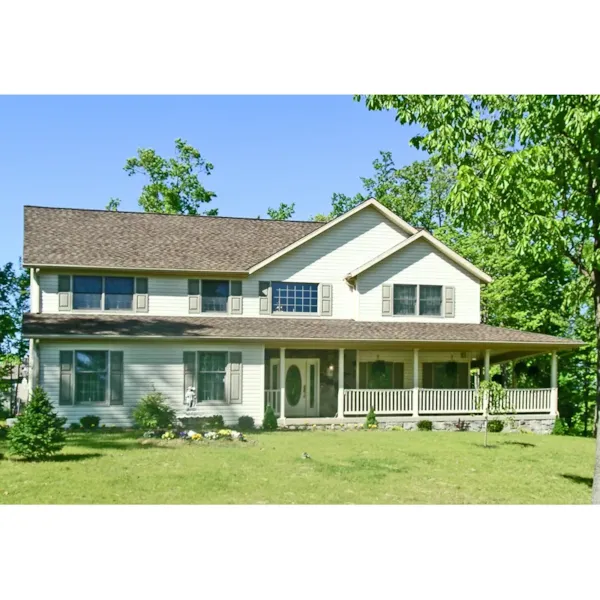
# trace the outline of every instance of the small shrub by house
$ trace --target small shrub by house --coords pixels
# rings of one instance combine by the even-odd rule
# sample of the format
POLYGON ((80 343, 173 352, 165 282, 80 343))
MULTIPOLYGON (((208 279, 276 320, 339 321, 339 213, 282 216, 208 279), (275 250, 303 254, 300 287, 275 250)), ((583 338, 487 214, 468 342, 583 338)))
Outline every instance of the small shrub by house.
POLYGON ((253 417, 249 416, 241 416, 238 420, 238 429, 241 431, 250 431, 254 429, 255 425, 253 417))
POLYGON ((373 407, 371 407, 367 415, 365 422, 365 428, 370 429, 376 429, 378 426, 378 422, 376 417, 375 412, 373 407))
POLYGON ((98 429, 100 422, 100 417, 95 415, 86 415, 80 419, 80 424, 83 429, 88 430, 94 430, 98 429))
POLYGON ((147 429, 166 429, 174 427, 176 420, 175 412, 166 401, 164 395, 158 392, 152 392, 141 399, 133 412, 133 417, 135 424, 140 428, 147 429))
POLYGON ((263 421, 263 426, 262 426, 265 431, 275 431, 278 426, 277 419, 273 409, 271 406, 267 406, 265 410, 263 421))
POLYGON ((494 419, 489 421, 487 427, 488 431, 493 433, 497 433, 501 432, 504 428, 504 422, 498 419, 494 419))

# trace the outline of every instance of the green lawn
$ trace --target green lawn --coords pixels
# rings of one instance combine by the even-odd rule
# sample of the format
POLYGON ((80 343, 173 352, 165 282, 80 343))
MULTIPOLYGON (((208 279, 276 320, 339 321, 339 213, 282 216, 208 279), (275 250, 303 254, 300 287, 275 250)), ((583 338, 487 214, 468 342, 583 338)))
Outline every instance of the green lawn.
MULTIPOLYGON (((483 434, 447 432, 317 431, 251 434, 249 443, 216 442, 212 443, 161 442, 157 445, 145 444, 130 434, 69 434, 67 448, 51 462, 29 463, 3 457, 0 461, 0 504, 37 503, 61 504, 80 503, 166 504, 170 503, 263 504, 397 504, 462 504, 466 503, 585 504, 590 503, 595 441, 581 438, 519 434, 490 434, 491 448, 482 447, 483 434), (312 459, 301 459, 302 452, 308 452, 312 459)), ((0 454, 6 453, 6 442, 0 442, 0 454)))

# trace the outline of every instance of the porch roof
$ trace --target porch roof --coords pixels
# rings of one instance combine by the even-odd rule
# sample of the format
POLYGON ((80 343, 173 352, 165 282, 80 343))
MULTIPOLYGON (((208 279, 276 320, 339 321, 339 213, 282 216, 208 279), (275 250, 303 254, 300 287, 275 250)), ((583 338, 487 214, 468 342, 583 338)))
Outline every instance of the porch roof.
POLYGON ((582 341, 480 324, 399 322, 377 322, 331 319, 314 319, 299 317, 278 317, 264 318, 189 316, 91 315, 27 313, 23 321, 23 335, 29 338, 88 337, 175 338, 190 338, 235 339, 289 342, 351 342, 359 345, 372 342, 430 346, 466 345, 482 347, 487 345, 508 348, 515 347, 524 348, 573 349, 583 345, 582 341))

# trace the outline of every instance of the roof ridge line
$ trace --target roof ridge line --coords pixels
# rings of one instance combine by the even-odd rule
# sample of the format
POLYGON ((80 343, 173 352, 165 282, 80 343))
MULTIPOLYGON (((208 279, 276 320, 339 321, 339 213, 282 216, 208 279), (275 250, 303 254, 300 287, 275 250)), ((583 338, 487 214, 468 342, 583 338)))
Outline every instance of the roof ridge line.
POLYGON ((121 210, 113 211, 105 209, 91 208, 78 208, 68 207, 46 206, 26 204, 22 208, 29 208, 60 211, 93 212, 112 214, 125 214, 162 216, 169 217, 190 217, 210 219, 231 219, 240 220, 259 221, 293 223, 304 223, 317 224, 320 226, 327 224, 325 222, 306 220, 297 220, 293 219, 283 220, 264 218, 216 215, 202 215, 178 214, 154 212, 134 211, 127 211, 121 210))

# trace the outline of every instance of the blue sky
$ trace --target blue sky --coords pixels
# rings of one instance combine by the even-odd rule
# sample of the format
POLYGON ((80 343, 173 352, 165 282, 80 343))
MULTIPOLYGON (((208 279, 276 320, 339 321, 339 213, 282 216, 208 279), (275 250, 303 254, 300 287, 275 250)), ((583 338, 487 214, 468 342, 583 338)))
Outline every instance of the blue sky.
POLYGON ((164 156, 172 156, 175 138, 181 137, 199 149, 205 159, 213 163, 215 171, 203 182, 218 195, 211 205, 219 208, 219 214, 226 216, 266 216, 266 209, 283 202, 296 204, 295 219, 308 219, 315 214, 329 209, 332 192, 343 192, 351 195, 362 189, 359 177, 372 174, 371 164, 381 150, 391 150, 398 167, 424 157, 407 143, 417 129, 397 125, 391 113, 372 113, 348 96, 51 96, 9 97, 0 97, 0 177, 1 185, 0 264, 18 260, 22 253, 24 204, 104 209, 110 197, 120 197, 122 210, 139 210, 137 200, 143 181, 143 176, 128 177, 123 169, 126 159, 135 155, 138 147, 151 147, 164 156))

